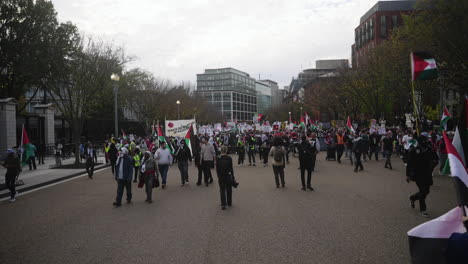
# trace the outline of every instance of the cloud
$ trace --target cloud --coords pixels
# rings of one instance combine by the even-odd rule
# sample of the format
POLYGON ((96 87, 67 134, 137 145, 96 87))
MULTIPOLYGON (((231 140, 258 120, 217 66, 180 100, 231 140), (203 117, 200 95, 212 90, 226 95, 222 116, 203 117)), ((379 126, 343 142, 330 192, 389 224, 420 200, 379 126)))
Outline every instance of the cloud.
POLYGON ((372 0, 296 0, 292 1, 276 0, 260 0, 256 1, 240 0, 235 1, 195 0, 178 1, 168 0, 83 0, 77 1, 53 0, 60 21, 73 21, 84 33, 103 38, 125 47, 127 53, 138 58, 130 67, 140 67, 152 72, 157 76, 175 81, 195 81, 197 73, 202 73, 205 68, 232 67, 249 73, 253 76, 272 79, 283 85, 288 85, 292 76, 297 75, 301 68, 314 67, 316 59, 341 58, 350 59, 351 46, 354 41, 354 28, 359 24, 359 18, 376 2, 372 0))

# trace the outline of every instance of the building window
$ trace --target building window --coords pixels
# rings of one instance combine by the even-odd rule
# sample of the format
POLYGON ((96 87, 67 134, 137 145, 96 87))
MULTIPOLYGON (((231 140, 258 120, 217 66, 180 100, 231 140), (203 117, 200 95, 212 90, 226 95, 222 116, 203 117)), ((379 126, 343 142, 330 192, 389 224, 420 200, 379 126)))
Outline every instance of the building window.
POLYGON ((386 16, 381 16, 380 19, 380 36, 382 37, 386 37, 387 35, 387 29, 386 16))
POLYGON ((374 18, 371 18, 369 22, 370 24, 370 39, 372 39, 373 41, 374 37, 374 18))
POLYGON ((392 18, 392 25, 394 31, 398 26, 398 17, 397 15, 393 15, 392 18))

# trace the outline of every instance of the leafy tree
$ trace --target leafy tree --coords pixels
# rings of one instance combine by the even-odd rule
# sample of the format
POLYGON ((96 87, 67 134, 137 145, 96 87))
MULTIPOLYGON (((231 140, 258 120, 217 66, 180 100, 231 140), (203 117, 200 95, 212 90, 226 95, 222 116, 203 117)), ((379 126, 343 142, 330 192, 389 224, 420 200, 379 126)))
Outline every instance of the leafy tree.
POLYGON ((14 97, 18 99, 26 90, 33 87, 40 88, 46 88, 45 85, 50 78, 54 78, 66 62, 66 57, 74 52, 72 43, 77 36, 77 30, 75 26, 70 23, 59 23, 57 20, 57 15, 51 2, 44 0, 2 0, 0 3, 0 97, 14 97))

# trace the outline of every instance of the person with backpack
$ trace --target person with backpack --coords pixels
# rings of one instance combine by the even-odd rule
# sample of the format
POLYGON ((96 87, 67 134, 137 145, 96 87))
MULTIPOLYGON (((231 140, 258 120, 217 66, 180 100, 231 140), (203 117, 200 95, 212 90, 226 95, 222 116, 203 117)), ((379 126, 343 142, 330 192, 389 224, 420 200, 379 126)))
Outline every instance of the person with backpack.
POLYGON ((7 155, 5 160, 0 164, 8 170, 6 170, 5 179, 5 185, 10 191, 10 197, 9 202, 13 202, 17 199, 15 198, 17 193, 15 187, 17 177, 21 171, 21 167, 19 158, 16 154, 12 149, 8 149, 10 150, 7 150, 7 155))
POLYGON ((286 151, 284 147, 281 145, 283 145, 283 141, 280 137, 275 137, 273 140, 272 148, 270 149, 269 156, 273 157, 272 166, 274 174, 277 189, 278 188, 280 187, 280 182, 281 180, 281 185, 284 189, 285 185, 285 181, 284 177, 285 159, 286 151))
POLYGON ((227 155, 228 151, 228 147, 224 145, 220 149, 220 156, 216 162, 216 169, 220 190, 221 206, 222 210, 226 210, 226 206, 232 206, 232 187, 236 188, 238 184, 235 179, 234 175, 232 158, 227 155))
POLYGON ((315 162, 317 152, 317 148, 315 144, 313 145, 308 141, 306 135, 302 135, 302 140, 299 146, 299 159, 301 175, 302 190, 306 192, 305 172, 307 169, 307 189, 312 191, 314 190, 311 185, 311 181, 312 171, 313 167, 312 166, 315 162))
POLYGON ((361 137, 359 136, 357 136, 353 141, 352 151, 353 151, 355 158, 355 167, 354 172, 358 172, 358 167, 359 169, 359 171, 362 171, 364 169, 362 164, 361 157, 361 156, 363 152, 363 141, 361 137))

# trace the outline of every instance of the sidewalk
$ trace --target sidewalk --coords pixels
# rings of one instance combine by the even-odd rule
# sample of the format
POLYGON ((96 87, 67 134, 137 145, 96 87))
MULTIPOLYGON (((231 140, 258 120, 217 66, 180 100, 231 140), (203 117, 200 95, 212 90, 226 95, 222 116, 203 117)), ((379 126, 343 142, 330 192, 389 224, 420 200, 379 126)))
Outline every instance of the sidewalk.
MULTIPOLYGON (((45 186, 51 184, 75 177, 86 173, 85 169, 50 169, 55 166, 55 157, 45 157, 45 164, 37 165, 37 170, 30 170, 28 165, 24 166, 18 180, 22 180, 25 184, 16 187, 17 192, 21 195, 21 193, 45 186)), ((98 163, 103 163, 95 167, 95 171, 96 170, 106 167, 105 160, 104 156, 98 156, 98 163)), ((0 200, 9 197, 9 189, 5 189, 0 191, 0 200)), ((4 178, 6 171, 5 167, 0 166, 0 175, 2 184, 1 185, 3 188, 4 178)), ((65 165, 74 163, 75 159, 73 157, 65 160, 62 160, 62 164, 65 165)))

